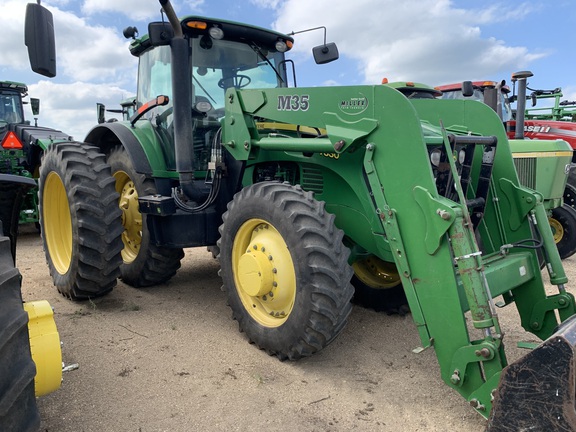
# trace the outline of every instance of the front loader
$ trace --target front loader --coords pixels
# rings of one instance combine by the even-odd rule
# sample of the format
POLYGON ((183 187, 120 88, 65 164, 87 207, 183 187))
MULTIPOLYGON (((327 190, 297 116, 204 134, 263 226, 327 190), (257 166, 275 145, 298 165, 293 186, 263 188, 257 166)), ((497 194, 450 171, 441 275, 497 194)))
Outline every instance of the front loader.
MULTIPOLYGON (((548 430, 560 421, 574 430, 574 378, 575 304, 548 224, 541 194, 519 184, 506 133, 499 117, 488 107, 473 101, 408 98, 390 86, 289 88, 287 72, 296 73, 284 56, 294 43, 290 36, 249 25, 195 16, 177 18, 168 0, 159 1, 169 22, 150 22, 147 35, 139 37, 135 28, 127 28, 131 53, 139 58, 137 112, 127 121, 99 124, 88 133, 84 143, 55 143, 45 152, 40 177, 41 226, 48 265, 58 291, 73 299, 91 298, 110 292, 119 278, 132 287, 158 285, 170 279, 179 267, 184 247, 207 246, 218 257, 225 295, 240 328, 256 346, 283 360, 310 356, 328 345, 344 329, 351 307, 353 273, 363 272, 363 279, 403 285, 423 347, 435 349, 443 380, 489 421, 489 430, 520 429, 526 425, 548 430), (505 351, 506 336, 494 305, 517 307, 522 327, 546 342, 509 366, 505 351), (550 388, 551 370, 534 368, 530 383, 513 370, 543 357, 551 343, 561 350, 558 387, 550 388), (552 395, 552 401, 527 420, 522 405, 506 404, 515 388, 530 388, 552 395), (538 256, 542 254, 550 282, 557 287, 555 295, 546 293, 538 256)), ((325 43, 313 50, 318 64, 336 59, 336 46, 325 43)))

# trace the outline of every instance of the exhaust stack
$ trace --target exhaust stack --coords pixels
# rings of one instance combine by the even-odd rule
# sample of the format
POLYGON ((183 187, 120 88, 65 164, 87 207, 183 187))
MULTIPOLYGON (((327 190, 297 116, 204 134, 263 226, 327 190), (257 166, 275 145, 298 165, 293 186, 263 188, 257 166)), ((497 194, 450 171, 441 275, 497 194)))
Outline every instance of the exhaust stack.
POLYGON ((529 71, 521 71, 512 74, 512 82, 518 82, 518 94, 517 99, 516 118, 515 139, 524 139, 525 108, 526 104, 526 98, 527 78, 532 77, 533 73, 529 71))

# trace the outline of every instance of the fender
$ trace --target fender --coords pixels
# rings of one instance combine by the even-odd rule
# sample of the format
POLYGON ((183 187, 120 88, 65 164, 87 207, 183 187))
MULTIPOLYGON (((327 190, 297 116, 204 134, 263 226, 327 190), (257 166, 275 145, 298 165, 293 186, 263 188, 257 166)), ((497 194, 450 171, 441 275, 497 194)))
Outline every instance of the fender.
POLYGON ((147 176, 151 176, 153 171, 148 158, 141 144, 127 126, 119 122, 100 124, 92 129, 85 138, 85 142, 98 146, 105 152, 112 148, 118 141, 126 149, 134 165, 136 172, 143 174, 147 176))

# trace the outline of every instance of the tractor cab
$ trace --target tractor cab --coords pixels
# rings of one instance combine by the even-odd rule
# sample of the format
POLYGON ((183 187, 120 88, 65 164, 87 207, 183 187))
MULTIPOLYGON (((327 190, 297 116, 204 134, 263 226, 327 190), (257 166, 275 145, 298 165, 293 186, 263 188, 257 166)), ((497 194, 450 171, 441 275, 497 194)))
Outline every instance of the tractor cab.
POLYGON ((503 122, 507 122, 513 119, 513 113, 508 96, 510 92, 510 88, 506 85, 504 81, 500 82, 490 81, 476 81, 470 83, 469 89, 463 89, 462 83, 452 84, 434 87, 442 93, 441 99, 462 100, 476 100, 484 103, 492 107, 496 107, 496 110, 503 122))
MULTIPOLYGON (((135 114, 129 120, 134 127, 141 118, 149 120, 155 130, 170 171, 182 172, 176 160, 192 160, 192 166, 182 169, 199 171, 199 177, 206 171, 225 113, 226 92, 230 90, 284 88, 289 86, 289 81, 295 84, 296 80, 293 62, 285 58, 285 53, 291 49, 294 41, 291 36, 251 25, 196 16, 189 16, 177 21, 177 27, 164 22, 154 22, 149 24, 147 36, 139 37, 135 26, 124 29, 124 36, 134 39, 130 46, 131 54, 139 58, 139 66, 135 114), (188 145, 193 142, 193 157, 177 156, 180 150, 188 145)), ((338 53, 335 44, 325 42, 312 50, 317 64, 323 64, 338 59, 338 53)))
MULTIPOLYGON (((216 119, 223 117, 225 92, 229 88, 267 88, 286 87, 288 83, 284 53, 292 47, 293 39, 285 35, 256 27, 220 20, 215 20, 192 16, 182 20, 181 24, 189 55, 186 65, 188 69, 186 79, 191 91, 192 117, 216 119)), ((150 23, 149 34, 139 39, 135 38, 130 48, 132 54, 139 57, 139 68, 136 106, 140 108, 159 95, 168 95, 168 103, 155 111, 156 116, 171 110, 174 91, 172 87, 174 68, 170 47, 165 43, 169 41, 157 36, 158 32, 166 34, 172 31, 163 23, 150 23)), ((135 28, 128 28, 124 33, 129 37, 135 37, 135 28)), ((184 73, 179 70, 175 73, 184 73)))
POLYGON ((5 81, 0 83, 0 128, 4 128, 9 124, 15 124, 22 123, 24 120, 22 98, 27 95, 27 87, 25 84, 13 82, 5 81))
POLYGON ((294 40, 286 35, 252 26, 221 20, 191 16, 181 20, 182 35, 179 40, 182 50, 174 49, 174 44, 167 45, 174 36, 172 28, 166 23, 158 22, 149 24, 149 34, 138 39, 135 27, 128 27, 124 32, 125 36, 134 38, 130 48, 131 53, 139 58, 139 66, 135 114, 130 119, 131 124, 142 118, 149 120, 155 130, 165 154, 169 169, 176 170, 176 138, 174 130, 182 130, 181 126, 173 126, 179 111, 181 122, 187 127, 191 127, 191 131, 194 155, 193 170, 205 171, 211 154, 210 148, 221 126, 220 120, 224 117, 225 93, 230 88, 240 89, 288 87, 285 54, 292 46, 294 40), (156 103, 158 96, 163 96, 161 103, 156 103))

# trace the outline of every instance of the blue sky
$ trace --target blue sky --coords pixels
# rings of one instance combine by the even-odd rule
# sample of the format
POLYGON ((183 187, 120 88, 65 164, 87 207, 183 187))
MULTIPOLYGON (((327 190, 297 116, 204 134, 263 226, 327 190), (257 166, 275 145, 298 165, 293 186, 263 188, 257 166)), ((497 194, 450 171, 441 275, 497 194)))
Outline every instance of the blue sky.
MULTIPOLYGON (((576 100, 576 57, 571 35, 576 21, 576 6, 572 0, 533 0, 525 2, 446 0, 248 0, 242 1, 172 0, 176 12, 181 16, 195 14, 245 22, 286 32, 321 26, 327 26, 327 40, 337 42, 340 53, 339 61, 318 67, 311 59, 311 47, 323 42, 323 32, 311 32, 295 36, 295 47, 290 53, 296 64, 298 86, 326 86, 368 84, 379 84, 384 76, 390 80, 410 80, 436 85, 465 80, 509 79, 512 72, 531 69, 535 76, 529 80, 529 86, 542 89, 563 88, 565 99, 576 100)), ((42 99, 39 124, 60 129, 81 141, 96 121, 96 103, 101 102, 116 109, 120 100, 135 93, 137 60, 129 54, 127 41, 121 31, 130 24, 136 26, 142 34, 146 32, 148 22, 160 19, 158 0, 45 0, 41 3, 53 12, 57 43, 57 78, 48 79, 30 71, 23 36, 25 6, 31 0, 2 0, 2 16, 12 18, 3 22, 4 29, 0 44, 0 79, 26 82, 30 96, 42 99)))

